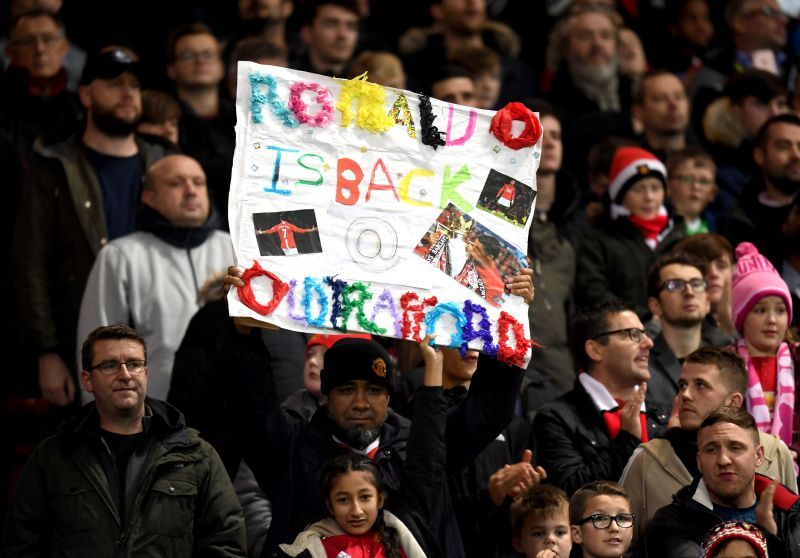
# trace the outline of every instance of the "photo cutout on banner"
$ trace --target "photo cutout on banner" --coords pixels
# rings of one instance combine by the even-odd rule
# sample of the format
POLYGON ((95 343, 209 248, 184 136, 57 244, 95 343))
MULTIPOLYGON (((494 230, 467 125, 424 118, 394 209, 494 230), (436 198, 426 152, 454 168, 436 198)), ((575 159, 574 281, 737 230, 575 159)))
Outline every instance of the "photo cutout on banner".
POLYGON ((487 178, 477 204, 479 208, 516 226, 525 227, 536 197, 534 189, 520 181, 492 169, 487 178))
POLYGON ((322 252, 316 219, 313 209, 252 214, 260 255, 265 256, 296 255, 322 252))
POLYGON ((535 114, 517 102, 496 112, 461 106, 368 82, 365 76, 345 80, 242 61, 238 66, 236 143, 228 208, 231 233, 238 263, 246 269, 245 286, 228 293, 230 315, 255 319, 288 329, 309 332, 359 331, 418 341, 428 332, 435 333, 437 343, 465 349, 471 348, 523 366, 530 357, 528 307, 520 297, 510 294, 504 285, 529 264, 525 256, 535 199, 535 175, 541 148, 541 126, 535 114))
POLYGON ((449 203, 421 239, 415 249, 415 253, 437 269, 475 293, 495 307, 499 307, 510 296, 505 287, 506 283, 524 268, 528 267, 525 253, 511 245, 453 205, 449 203))

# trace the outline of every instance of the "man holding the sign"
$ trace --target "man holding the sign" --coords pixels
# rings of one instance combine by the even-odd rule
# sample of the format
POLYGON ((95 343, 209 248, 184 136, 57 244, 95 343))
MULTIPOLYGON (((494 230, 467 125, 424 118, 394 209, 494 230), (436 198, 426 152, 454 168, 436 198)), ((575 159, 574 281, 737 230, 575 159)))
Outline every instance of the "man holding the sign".
MULTIPOLYGON (((265 548, 289 541, 306 525, 324 514, 317 488, 318 475, 324 462, 347 448, 374 456, 390 486, 399 483, 409 426, 409 421, 388 408, 393 368, 384 350, 376 342, 360 340, 327 350, 321 375, 323 391, 328 395, 328 402, 314 414, 307 425, 296 416, 281 411, 270 366, 271 357, 258 336, 250 335, 249 328, 237 324, 238 333, 231 331, 226 341, 226 361, 233 373, 229 376, 232 404, 228 407, 238 413, 230 423, 244 426, 232 434, 239 442, 248 463, 273 506, 273 518, 265 548), (363 394, 353 398, 353 380, 367 378, 363 394), (382 375, 368 364, 379 357, 389 363, 382 375)), ((512 418, 523 371, 481 355, 465 399, 450 409, 446 433, 449 469, 457 470, 467 466, 481 450, 494 440, 512 418)), ((426 533, 429 555, 456 557, 465 555, 453 514, 453 501, 444 487, 430 532, 426 533)), ((508 286, 510 293, 522 297, 528 304, 533 298, 532 272, 527 270, 512 279, 508 286)), ((241 287, 242 268, 230 268, 226 283, 241 287)), ((469 352, 468 357, 474 361, 475 353, 469 352)))

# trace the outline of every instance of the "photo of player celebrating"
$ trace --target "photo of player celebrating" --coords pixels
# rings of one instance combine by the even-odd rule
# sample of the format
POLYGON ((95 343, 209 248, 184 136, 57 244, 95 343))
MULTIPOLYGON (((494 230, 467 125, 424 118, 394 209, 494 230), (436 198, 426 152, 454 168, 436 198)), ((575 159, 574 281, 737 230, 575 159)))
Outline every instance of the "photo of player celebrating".
POLYGON ((261 256, 291 256, 301 254, 322 252, 315 215, 313 209, 253 214, 256 238, 261 256))

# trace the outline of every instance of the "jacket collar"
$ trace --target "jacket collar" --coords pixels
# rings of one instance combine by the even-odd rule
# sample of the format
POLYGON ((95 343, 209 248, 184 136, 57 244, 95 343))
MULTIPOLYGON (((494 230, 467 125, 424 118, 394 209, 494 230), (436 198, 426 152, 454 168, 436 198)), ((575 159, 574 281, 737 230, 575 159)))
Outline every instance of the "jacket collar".
POLYGON ((137 228, 142 231, 150 232, 163 241, 175 247, 192 249, 204 243, 212 232, 219 227, 219 218, 214 208, 210 206, 209 217, 204 224, 198 227, 179 227, 174 225, 165 217, 152 207, 142 204, 137 220, 137 228))
MULTIPOLYGON (((578 375, 578 380, 584 389, 598 411, 612 411, 620 406, 605 386, 585 371, 578 375)), ((642 401, 641 411, 646 412, 645 403, 642 401)))
MULTIPOLYGON (((143 418, 143 427, 145 431, 165 440, 169 444, 189 446, 193 444, 186 427, 184 418, 178 409, 167 403, 156 399, 145 398, 145 414, 143 418)), ((64 424, 61 429, 66 445, 74 447, 88 440, 96 440, 99 436, 99 417, 95 402, 91 401, 83 406, 78 415, 64 424)))

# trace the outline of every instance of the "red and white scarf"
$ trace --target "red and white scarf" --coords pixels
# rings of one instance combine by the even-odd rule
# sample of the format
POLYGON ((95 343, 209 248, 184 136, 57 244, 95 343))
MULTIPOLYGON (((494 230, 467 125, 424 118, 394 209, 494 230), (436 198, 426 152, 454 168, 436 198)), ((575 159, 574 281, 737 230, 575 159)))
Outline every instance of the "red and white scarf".
POLYGON ((788 343, 782 343, 777 352, 777 371, 776 394, 773 415, 772 419, 759 378, 752 359, 747 350, 745 342, 743 338, 737 342, 737 352, 745 361, 748 373, 748 390, 746 396, 746 403, 747 409, 754 418, 759 430, 776 435, 789 446, 792 444, 793 418, 795 397, 795 387, 794 366, 788 343))
POLYGON ((672 229, 672 224, 670 220, 665 207, 661 205, 656 216, 650 219, 646 219, 632 215, 628 209, 621 205, 612 203, 610 210, 612 219, 615 220, 621 217, 626 217, 643 235, 644 241, 651 250, 655 250, 660 243, 672 229))

